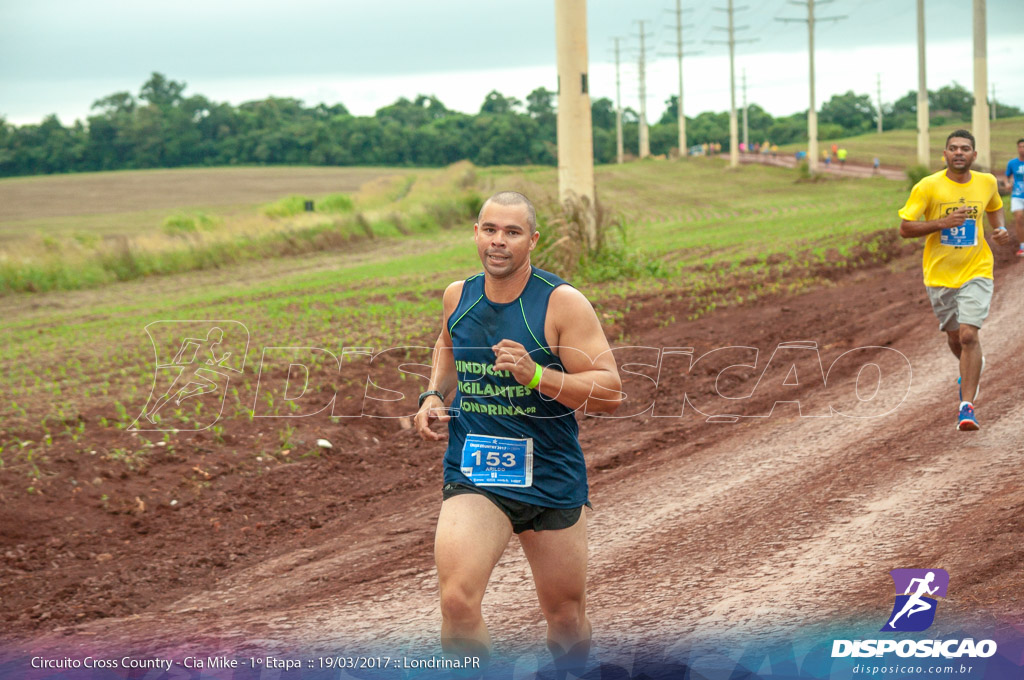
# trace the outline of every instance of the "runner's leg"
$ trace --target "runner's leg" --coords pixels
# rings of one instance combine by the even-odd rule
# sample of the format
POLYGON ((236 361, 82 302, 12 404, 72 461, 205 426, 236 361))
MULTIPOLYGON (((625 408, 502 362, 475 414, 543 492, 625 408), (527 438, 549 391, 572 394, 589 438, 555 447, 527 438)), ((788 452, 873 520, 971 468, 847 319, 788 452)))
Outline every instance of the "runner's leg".
POLYGON ((959 359, 961 358, 962 350, 960 339, 960 332, 959 329, 947 332, 947 338, 949 346, 954 355, 959 359))
POLYGON ((485 659, 489 656, 491 640, 481 614, 481 604, 491 572, 504 550, 512 533, 511 523, 504 513, 484 496, 472 493, 453 496, 442 503, 435 538, 435 559, 438 571, 442 619, 441 640, 444 651, 455 656, 479 656, 485 659))
POLYGON ((532 571, 541 608, 548 625, 548 645, 555 659, 557 669, 583 668, 589 653, 592 628, 585 612, 585 599, 587 555, 586 512, 584 508, 576 525, 561 530, 525 531, 519 537, 532 571))
POLYGON ((960 373, 962 380, 962 395, 967 395, 969 400, 973 400, 973 396, 976 392, 980 378, 982 351, 979 338, 978 327, 966 324, 962 324, 959 329, 959 340, 962 350, 960 357, 960 373))

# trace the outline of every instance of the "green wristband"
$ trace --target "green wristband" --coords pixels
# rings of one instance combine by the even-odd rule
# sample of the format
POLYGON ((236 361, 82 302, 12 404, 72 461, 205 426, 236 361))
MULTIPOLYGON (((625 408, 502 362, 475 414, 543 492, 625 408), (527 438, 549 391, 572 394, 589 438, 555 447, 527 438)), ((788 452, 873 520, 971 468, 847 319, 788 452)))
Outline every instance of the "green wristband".
POLYGON ((541 381, 542 373, 542 368, 540 364, 535 364, 535 373, 532 379, 526 386, 531 389, 535 389, 541 381))

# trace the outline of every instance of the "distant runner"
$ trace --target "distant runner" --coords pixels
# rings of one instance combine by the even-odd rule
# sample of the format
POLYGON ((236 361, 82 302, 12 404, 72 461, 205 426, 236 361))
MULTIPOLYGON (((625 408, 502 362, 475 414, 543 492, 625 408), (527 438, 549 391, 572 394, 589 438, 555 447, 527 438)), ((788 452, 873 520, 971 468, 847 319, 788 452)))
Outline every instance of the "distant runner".
POLYGON ((586 614, 587 535, 585 506, 589 504, 586 470, 574 411, 585 405, 588 412, 614 412, 621 400, 619 373, 598 318, 585 296, 557 276, 531 266, 530 255, 538 240, 534 206, 523 194, 502 191, 485 201, 473 231, 484 272, 449 285, 443 296, 443 326, 435 347, 430 381, 415 419, 417 431, 429 442, 445 438, 428 427, 434 419, 447 423, 449 444, 444 458, 443 498, 435 538, 435 557, 440 585, 442 649, 454 656, 490 656, 491 640, 480 606, 492 571, 514 532, 530 564, 541 610, 547 622, 547 640, 558 670, 580 669, 586 664, 592 629, 586 614), (450 413, 444 410, 444 400, 454 392, 450 413))
POLYGON ((915 185, 905 206, 898 213, 901 218, 900 235, 904 238, 926 237, 923 259, 924 283, 942 331, 947 332, 949 347, 959 360, 961 381, 960 404, 957 426, 959 430, 979 430, 974 408, 984 361, 978 331, 988 314, 993 290, 993 255, 983 235, 982 213, 986 213, 997 243, 1006 245, 1012 242, 1004 226, 1002 204, 994 176, 984 173, 973 173, 970 168, 977 156, 974 137, 969 131, 961 129, 949 134, 944 151, 947 169, 926 177, 915 185))
POLYGON ((1011 189, 1011 212, 1013 216, 1015 231, 1018 243, 1017 256, 1024 257, 1024 138, 1017 140, 1017 147, 1018 157, 1009 161, 1006 170, 1007 184, 1011 189))

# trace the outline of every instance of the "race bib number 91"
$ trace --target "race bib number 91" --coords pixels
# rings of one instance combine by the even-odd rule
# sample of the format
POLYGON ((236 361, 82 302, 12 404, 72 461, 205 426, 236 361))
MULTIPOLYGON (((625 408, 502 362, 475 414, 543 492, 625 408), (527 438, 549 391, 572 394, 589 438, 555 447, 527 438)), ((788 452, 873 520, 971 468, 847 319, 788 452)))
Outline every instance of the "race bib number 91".
POLYGON ((941 244, 944 245, 958 247, 972 247, 977 245, 977 236, 976 219, 967 218, 961 226, 941 230, 941 244))
POLYGON ((475 485, 485 486, 532 487, 533 443, 532 438, 518 439, 470 434, 466 438, 462 454, 461 472, 475 485))

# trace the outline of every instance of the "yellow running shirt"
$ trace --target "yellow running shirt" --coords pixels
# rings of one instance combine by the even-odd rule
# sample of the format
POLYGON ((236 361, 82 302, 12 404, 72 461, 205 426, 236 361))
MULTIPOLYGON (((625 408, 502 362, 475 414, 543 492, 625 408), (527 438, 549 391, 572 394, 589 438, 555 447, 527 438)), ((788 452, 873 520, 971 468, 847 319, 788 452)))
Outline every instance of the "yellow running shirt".
POLYGON ((963 184, 952 181, 943 170, 923 179, 915 185, 907 202, 898 214, 903 220, 916 221, 923 216, 925 221, 938 220, 962 206, 972 208, 968 218, 961 227, 934 232, 926 236, 923 258, 924 282, 925 286, 958 288, 972 278, 993 278, 993 255, 984 237, 984 213, 1002 209, 1002 202, 998 192, 996 178, 988 173, 971 172, 971 179, 963 184))

